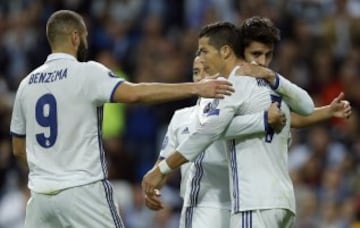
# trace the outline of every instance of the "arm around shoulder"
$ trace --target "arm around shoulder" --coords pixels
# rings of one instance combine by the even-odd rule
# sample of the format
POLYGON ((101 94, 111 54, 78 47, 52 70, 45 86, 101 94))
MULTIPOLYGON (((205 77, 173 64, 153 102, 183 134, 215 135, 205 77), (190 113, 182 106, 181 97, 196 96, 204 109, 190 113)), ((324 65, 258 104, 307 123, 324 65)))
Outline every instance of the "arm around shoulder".
POLYGON ((194 96, 199 96, 211 98, 222 98, 227 95, 231 95, 234 90, 231 85, 231 83, 225 80, 206 80, 198 82, 180 83, 131 83, 125 81, 118 86, 115 90, 113 94, 112 100, 116 102, 131 103, 157 103, 164 102, 181 99, 194 96))
POLYGON ((163 83, 133 83, 125 81, 119 85, 114 92, 112 100, 116 102, 129 103, 156 103, 163 102, 190 97, 196 95, 196 87, 194 83, 181 83, 177 84, 163 83))

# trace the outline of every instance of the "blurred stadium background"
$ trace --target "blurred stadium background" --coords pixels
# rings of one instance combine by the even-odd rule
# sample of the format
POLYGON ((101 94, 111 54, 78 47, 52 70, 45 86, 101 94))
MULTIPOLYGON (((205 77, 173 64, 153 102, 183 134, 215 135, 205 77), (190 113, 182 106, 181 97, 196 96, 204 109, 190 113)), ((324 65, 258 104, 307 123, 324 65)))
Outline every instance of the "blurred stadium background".
MULTIPOLYGON (((29 194, 26 185, 26 172, 20 168, 12 155, 9 133, 9 124, 14 96, 19 81, 35 67, 43 63, 50 51, 45 37, 45 23, 51 13, 60 9, 73 9, 85 17, 89 30, 90 59, 96 60, 106 65, 120 76, 134 82, 152 81, 171 82, 191 81, 192 63, 197 44, 197 33, 202 25, 218 20, 225 20, 238 23, 244 18, 256 15, 270 17, 281 30, 283 39, 277 47, 272 67, 308 91, 318 105, 326 105, 343 90, 353 107, 353 116, 347 120, 334 120, 309 128, 293 131, 293 141, 289 156, 289 170, 293 179, 297 202, 297 228, 360 227, 360 127, 359 122, 360 88, 360 0, 148 0, 0 0, 0 228, 23 228, 24 210, 29 194)), ((177 226, 181 201, 178 197, 178 174, 173 175, 163 195, 167 208, 158 213, 154 213, 144 207, 141 189, 139 184, 144 173, 151 167, 157 156, 164 132, 174 110, 191 104, 195 101, 192 99, 152 106, 134 105, 106 105, 106 118, 104 122, 104 137, 109 166, 109 173, 119 200, 121 213, 127 228, 171 228, 177 226)))

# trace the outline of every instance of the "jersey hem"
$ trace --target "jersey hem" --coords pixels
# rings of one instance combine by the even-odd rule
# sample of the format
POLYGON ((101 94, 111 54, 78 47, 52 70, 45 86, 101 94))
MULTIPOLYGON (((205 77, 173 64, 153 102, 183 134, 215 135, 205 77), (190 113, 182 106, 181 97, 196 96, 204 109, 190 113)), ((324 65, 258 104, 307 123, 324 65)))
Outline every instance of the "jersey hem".
POLYGON ((232 214, 236 214, 242 212, 248 211, 263 210, 281 209, 288 210, 295 215, 296 213, 296 211, 295 210, 288 207, 283 207, 280 206, 276 207, 251 207, 243 208, 236 210, 237 211, 232 210, 232 214))

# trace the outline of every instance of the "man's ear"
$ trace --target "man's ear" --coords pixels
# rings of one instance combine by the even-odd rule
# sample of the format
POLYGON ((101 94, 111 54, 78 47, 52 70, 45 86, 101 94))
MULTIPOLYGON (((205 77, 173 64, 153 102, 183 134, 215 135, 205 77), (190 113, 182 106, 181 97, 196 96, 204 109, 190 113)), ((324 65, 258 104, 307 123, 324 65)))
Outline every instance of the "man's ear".
POLYGON ((79 45, 80 41, 80 36, 79 32, 75 31, 71 32, 71 42, 74 47, 77 47, 79 45))
POLYGON ((220 48, 220 52, 221 56, 225 59, 228 59, 231 55, 233 51, 232 50, 230 47, 231 46, 225 45, 220 48))

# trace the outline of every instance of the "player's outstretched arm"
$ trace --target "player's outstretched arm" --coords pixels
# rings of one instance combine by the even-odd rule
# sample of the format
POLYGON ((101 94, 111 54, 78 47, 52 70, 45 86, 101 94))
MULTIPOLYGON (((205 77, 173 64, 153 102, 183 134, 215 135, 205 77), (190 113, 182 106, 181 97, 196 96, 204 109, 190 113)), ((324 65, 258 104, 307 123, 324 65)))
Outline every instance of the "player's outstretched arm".
POLYGON ((194 96, 198 96, 212 98, 222 98, 225 96, 230 95, 234 90, 230 82, 224 80, 206 79, 198 82, 190 83, 172 83, 174 84, 166 83, 137 83, 124 82, 119 85, 116 89, 114 93, 113 99, 115 102, 132 103, 157 103, 170 101, 189 97, 194 96))
POLYGON ((295 113, 291 113, 291 127, 294 128, 301 128, 310 126, 330 119, 334 117, 339 118, 349 118, 351 114, 351 106, 349 102, 350 101, 344 100, 344 93, 342 92, 328 105, 323 106, 319 107, 316 107, 314 112, 310 115, 306 116, 302 116, 295 113))
POLYGON ((25 168, 27 168, 26 148, 26 139, 27 138, 23 137, 12 136, 12 144, 13 152, 14 156, 18 159, 21 165, 25 168))

